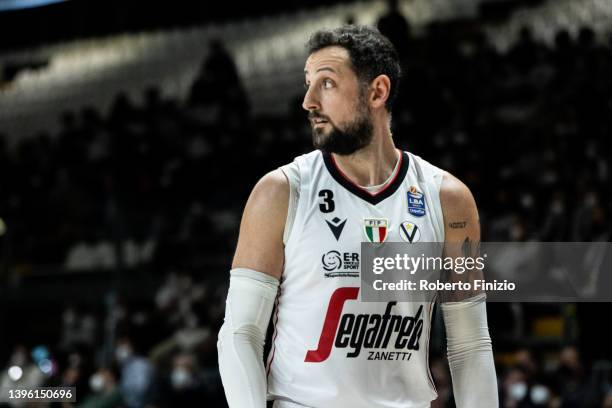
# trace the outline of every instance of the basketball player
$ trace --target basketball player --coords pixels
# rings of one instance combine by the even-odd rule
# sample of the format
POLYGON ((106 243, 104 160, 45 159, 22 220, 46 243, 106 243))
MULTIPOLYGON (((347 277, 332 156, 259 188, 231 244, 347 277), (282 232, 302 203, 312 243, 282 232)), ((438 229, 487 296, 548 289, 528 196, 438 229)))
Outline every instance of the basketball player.
MULTIPOLYGON (((480 236, 477 208, 469 189, 456 178, 415 155, 396 148, 390 131, 391 109, 397 94, 400 70, 397 54, 390 42, 376 30, 361 26, 347 26, 334 30, 316 32, 309 41, 309 56, 304 67, 306 92, 303 103, 311 124, 315 151, 297 158, 293 163, 266 174, 254 188, 244 210, 236 252, 233 261, 224 323, 218 339, 219 365, 227 399, 231 408, 263 408, 267 399, 274 401, 274 407, 372 408, 377 407, 428 407, 437 396, 428 368, 428 350, 432 303, 411 302, 360 302, 359 254, 361 241, 479 242, 480 236), (262 358, 265 334, 274 308, 273 344, 265 367, 262 358)), ((496 378, 483 293, 464 301, 442 304, 455 399, 459 408, 498 407, 496 378)))

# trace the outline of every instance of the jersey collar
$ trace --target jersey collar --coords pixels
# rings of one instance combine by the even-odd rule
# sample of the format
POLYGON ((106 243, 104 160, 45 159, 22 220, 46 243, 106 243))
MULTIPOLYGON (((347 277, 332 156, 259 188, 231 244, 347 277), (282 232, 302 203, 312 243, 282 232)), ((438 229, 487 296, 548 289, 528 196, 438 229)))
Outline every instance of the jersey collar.
POLYGON ((351 193, 368 202, 375 205, 394 194, 403 182, 407 173, 409 165, 409 157, 407 153, 402 150, 400 157, 401 162, 393 180, 386 185, 383 189, 375 193, 371 193, 353 182, 344 175, 337 165, 332 154, 326 152, 322 152, 324 162, 327 169, 334 179, 351 193))

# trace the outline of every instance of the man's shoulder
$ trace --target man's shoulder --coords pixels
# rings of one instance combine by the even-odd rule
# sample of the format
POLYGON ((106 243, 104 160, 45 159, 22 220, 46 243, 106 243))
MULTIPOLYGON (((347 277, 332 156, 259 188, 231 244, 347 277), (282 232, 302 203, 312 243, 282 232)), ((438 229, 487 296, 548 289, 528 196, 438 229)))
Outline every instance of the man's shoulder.
POLYGON ((295 177, 299 181, 300 168, 309 168, 313 166, 317 160, 321 159, 321 153, 318 149, 298 156, 292 161, 269 172, 259 179, 252 191, 251 197, 256 200, 261 200, 278 199, 283 200, 288 197, 290 186, 295 177))
POLYGON ((254 187, 251 195, 253 199, 266 201, 269 200, 281 199, 288 196, 289 184, 287 177, 280 168, 278 168, 269 172, 260 179, 254 187))
POLYGON ((425 170, 431 173, 442 175, 445 171, 445 170, 436 165, 432 163, 426 159, 414 153, 407 151, 403 152, 408 155, 409 159, 412 163, 412 165, 417 167, 420 171, 425 170))
POLYGON ((295 157, 293 161, 284 165, 279 167, 279 168, 291 182, 294 180, 299 180, 301 171, 308 171, 315 167, 318 160, 322 160, 322 154, 320 150, 315 150, 308 153, 303 154, 295 157))
POLYGON ((441 193, 441 187, 446 171, 418 155, 408 151, 404 151, 404 154, 408 156, 409 164, 408 172, 412 174, 416 174, 416 177, 420 180, 431 183, 435 188, 438 193, 441 193))
POLYGON ((311 164, 318 160, 322 158, 322 152, 319 150, 315 150, 296 156, 293 161, 285 165, 300 164, 311 164))
POLYGON ((440 200, 443 210, 448 211, 456 211, 462 209, 476 207, 474 198, 468 186, 448 171, 443 171, 443 175, 440 190, 440 200))
POLYGON ((405 151, 409 156, 413 166, 417 167, 417 173, 428 173, 434 177, 438 178, 440 198, 443 205, 445 204, 450 205, 464 203, 466 199, 473 197, 470 190, 465 183, 448 171, 413 153, 405 151))

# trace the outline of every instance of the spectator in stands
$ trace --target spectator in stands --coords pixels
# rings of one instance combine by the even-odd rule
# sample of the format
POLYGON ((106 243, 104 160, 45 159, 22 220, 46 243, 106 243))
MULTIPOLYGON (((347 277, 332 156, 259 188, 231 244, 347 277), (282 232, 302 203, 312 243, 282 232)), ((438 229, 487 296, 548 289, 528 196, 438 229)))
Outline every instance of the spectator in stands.
POLYGON ((212 39, 209 44, 209 54, 204 62, 198 78, 192 86, 189 102, 191 106, 201 106, 219 109, 219 120, 228 120, 228 114, 232 117, 236 116, 240 119, 245 119, 249 112, 249 103, 238 73, 236 66, 232 57, 219 39, 212 39))
POLYGON ((561 350, 559 361, 559 367, 556 372, 557 381, 558 381, 562 399, 565 405, 569 407, 580 407, 587 396, 587 383, 586 373, 582 364, 579 352, 577 348, 572 346, 567 346, 561 350))
POLYGON ((411 34, 410 26, 407 20, 401 12, 399 8, 399 0, 387 0, 387 13, 379 18, 377 25, 378 30, 392 42, 396 49, 401 59, 407 55, 409 49, 408 44, 410 42, 411 34))
POLYGON ((191 354, 179 354, 173 359, 170 377, 171 391, 168 399, 178 406, 193 407, 206 400, 206 390, 202 381, 199 377, 199 372, 197 360, 195 356, 191 354))
POLYGON ((89 384, 92 394, 82 400, 83 402, 79 404, 79 408, 111 408, 120 407, 122 403, 123 397, 117 383, 117 373, 108 368, 100 368, 90 377, 89 384))
POLYGON ((124 404, 129 408, 143 408, 154 399, 154 390, 153 386, 155 373, 154 368, 148 360, 136 348, 132 340, 129 336, 122 336, 118 341, 115 350, 115 358, 120 368, 120 390, 123 397, 124 404))

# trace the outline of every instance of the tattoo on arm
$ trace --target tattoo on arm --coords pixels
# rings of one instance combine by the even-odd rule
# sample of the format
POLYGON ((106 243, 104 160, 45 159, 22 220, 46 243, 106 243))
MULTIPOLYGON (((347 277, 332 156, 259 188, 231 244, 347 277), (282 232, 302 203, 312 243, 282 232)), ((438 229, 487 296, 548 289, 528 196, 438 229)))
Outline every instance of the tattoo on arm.
POLYGON ((468 257, 471 255, 470 242, 469 237, 466 237, 463 243, 462 248, 462 252, 463 256, 467 258, 468 257))
MULTIPOLYGON (((452 282, 462 282, 470 284, 470 289, 459 290, 448 293, 445 292, 440 295, 440 299, 442 302, 446 301, 455 302, 464 300, 476 296, 480 291, 475 290, 475 280, 478 276, 476 269, 466 269, 460 273, 455 272, 445 276, 445 278, 452 282)), ((468 237, 466 237, 461 245, 460 251, 457 251, 465 258, 476 258, 478 255, 480 244, 478 241, 473 241, 468 237)))
POLYGON ((469 237, 466 237, 462 245, 462 253, 464 257, 472 257, 474 258, 479 256, 480 252, 480 246, 481 242, 479 241, 470 241, 469 237))
POLYGON ((467 223, 466 221, 460 221, 458 222, 452 222, 448 224, 449 227, 453 229, 461 229, 466 227, 467 223))

